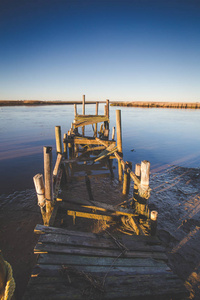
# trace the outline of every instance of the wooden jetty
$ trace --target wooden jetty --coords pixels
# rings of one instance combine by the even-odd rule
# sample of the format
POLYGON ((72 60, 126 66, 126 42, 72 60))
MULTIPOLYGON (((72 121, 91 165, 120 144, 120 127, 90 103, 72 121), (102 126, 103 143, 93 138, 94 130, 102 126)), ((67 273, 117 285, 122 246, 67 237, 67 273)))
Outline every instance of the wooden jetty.
MULTIPOLYGON (((149 179, 150 169, 150 164, 147 160, 135 165, 135 174, 132 170, 132 164, 123 160, 121 120, 121 112, 117 109, 116 114, 117 144, 115 140, 115 129, 112 130, 112 138, 109 140, 109 100, 106 100, 105 115, 98 115, 98 104, 97 102, 95 115, 85 115, 85 96, 83 96, 83 114, 78 116, 76 106, 74 108, 75 117, 70 130, 64 136, 62 145, 61 136, 61 129, 58 125, 55 130, 57 153, 57 159, 53 170, 52 165, 52 147, 44 147, 44 183, 42 174, 37 174, 34 179, 38 200, 44 223, 36 226, 35 233, 39 234, 39 240, 33 252, 38 255, 37 264, 34 268, 23 299, 135 299, 187 299, 188 294, 182 282, 169 267, 165 249, 156 235, 157 212, 148 209, 148 199, 150 195, 149 179), (107 197, 94 193, 91 187, 92 177, 97 175, 96 170, 113 177, 112 159, 118 159, 118 181, 122 183, 122 195, 130 195, 130 180, 134 180, 134 189, 131 197, 118 198, 109 202, 107 197), (82 174, 82 182, 86 187, 84 194, 81 190, 73 195, 67 192, 78 172, 82 174), (102 229, 94 233, 88 224, 94 221, 103 224, 102 229), (93 137, 88 137, 84 135, 86 125, 92 125, 94 130, 93 137), (79 226, 77 231, 76 224, 77 218, 84 221, 79 226), (77 131, 81 126, 82 134, 77 131), (99 132, 98 123, 102 123, 99 132), (71 219, 71 226, 68 225, 71 219)), ((106 182, 102 181, 101 192, 106 182)))

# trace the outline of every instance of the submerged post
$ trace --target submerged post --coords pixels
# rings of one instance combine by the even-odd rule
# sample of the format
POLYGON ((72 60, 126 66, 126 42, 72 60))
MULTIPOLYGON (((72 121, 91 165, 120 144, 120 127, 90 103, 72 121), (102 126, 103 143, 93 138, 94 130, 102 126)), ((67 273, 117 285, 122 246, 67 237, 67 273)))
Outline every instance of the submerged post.
MULTIPOLYGON (((117 139, 117 145, 118 153, 121 155, 119 156, 123 156, 122 151, 122 138, 121 121, 121 110, 116 110, 116 123, 117 139)), ((119 180, 121 183, 122 179, 122 173, 123 175, 122 166, 120 160, 118 160, 118 174, 119 180)))
POLYGON ((60 153, 62 153, 62 148, 61 133, 61 128, 60 126, 56 126, 55 129, 56 145, 57 154, 60 153))
POLYGON ((52 147, 45 147, 43 148, 44 152, 44 170, 45 188, 46 207, 46 219, 47 223, 44 225, 48 225, 49 220, 53 209, 53 179, 52 160, 52 147))

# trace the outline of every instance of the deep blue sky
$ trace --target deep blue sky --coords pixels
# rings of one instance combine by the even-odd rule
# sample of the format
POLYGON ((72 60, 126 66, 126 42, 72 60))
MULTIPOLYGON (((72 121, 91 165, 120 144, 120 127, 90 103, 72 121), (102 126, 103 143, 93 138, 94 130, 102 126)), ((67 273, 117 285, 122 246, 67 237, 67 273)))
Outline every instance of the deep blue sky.
POLYGON ((86 94, 86 100, 120 100, 131 101, 135 100, 168 101, 183 101, 200 102, 200 0, 174 0, 170 1, 140 0, 136 1, 120 0, 81 1, 75 0, 66 1, 62 0, 0 0, 0 99, 5 100, 13 99, 72 100, 81 100, 83 94, 86 94))

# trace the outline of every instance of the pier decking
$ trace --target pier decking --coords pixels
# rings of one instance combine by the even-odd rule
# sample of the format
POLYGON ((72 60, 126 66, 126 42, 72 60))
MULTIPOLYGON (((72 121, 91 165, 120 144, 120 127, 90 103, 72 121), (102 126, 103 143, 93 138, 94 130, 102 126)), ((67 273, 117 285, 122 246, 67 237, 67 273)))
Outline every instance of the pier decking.
MULTIPOLYGON (((23 299, 29 300, 44 299, 158 299, 187 299, 187 292, 182 282, 168 265, 168 261, 165 249, 156 235, 157 212, 149 210, 147 201, 150 196, 149 180, 150 166, 149 161, 143 161, 140 165, 136 163, 135 174, 132 170, 132 163, 123 161, 120 110, 116 113, 117 131, 117 146, 113 135, 109 141, 109 103, 107 99, 104 116, 98 116, 98 105, 96 105, 96 116, 78 117, 75 106, 75 119, 69 132, 63 138, 64 149, 62 152, 61 135, 60 127, 56 129, 57 158, 54 170, 52 170, 51 150, 48 146, 44 150, 45 174, 45 188, 41 174, 36 175, 34 179, 39 203, 45 225, 36 225, 35 232, 40 235, 34 253, 38 255, 37 265, 33 269, 32 275, 23 299), (122 194, 129 195, 130 180, 134 180, 134 190, 131 198, 122 198, 115 195, 114 200, 101 194, 105 187, 105 182, 100 183, 100 191, 97 196, 91 186, 91 178, 100 174, 93 175, 93 170, 104 173, 106 164, 107 172, 113 177, 112 162, 113 158, 118 160, 118 178, 119 182, 123 181, 122 194), (96 233, 87 230, 81 225, 78 230, 72 229, 68 226, 69 220, 75 224, 77 218, 112 224, 103 228, 96 233), (73 195, 63 190, 59 191, 60 184, 62 178, 67 181, 68 189, 77 173, 82 173, 82 182, 85 186, 85 193, 81 189, 73 195), (94 137, 88 137, 84 136, 84 126, 95 124, 94 137), (98 133, 96 122, 103 122, 98 133), (78 127, 82 127, 82 136, 78 131, 78 127), (126 227, 125 231, 120 229, 120 224, 126 227), (59 213, 63 215, 59 220, 59 213), (130 235, 122 234, 126 231, 130 235), (119 232, 114 231, 118 228, 119 232)), ((83 98, 83 108, 85 104, 85 98, 83 98)))
POLYGON ((184 299, 185 293, 182 282, 171 270, 167 265, 167 258, 165 251, 157 237, 145 236, 124 236, 120 239, 115 239, 107 234, 97 234, 43 226, 44 225, 37 225, 35 231, 40 237, 34 251, 37 255, 39 253, 38 263, 33 270, 32 276, 23 299, 29 299, 33 300, 40 299, 163 299, 184 299))

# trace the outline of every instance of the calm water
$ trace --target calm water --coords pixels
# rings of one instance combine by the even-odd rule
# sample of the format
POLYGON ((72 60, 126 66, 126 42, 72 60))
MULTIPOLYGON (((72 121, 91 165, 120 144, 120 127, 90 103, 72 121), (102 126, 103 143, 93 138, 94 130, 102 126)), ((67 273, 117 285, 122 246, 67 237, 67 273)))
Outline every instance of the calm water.
MULTIPOLYGON (((123 149, 124 153, 124 159, 128 161, 132 161, 133 165, 145 159, 151 161, 151 168, 152 172, 160 171, 170 165, 176 165, 190 167, 200 167, 200 137, 199 133, 200 125, 200 110, 153 109, 137 108, 120 108, 122 115, 123 149)), ((54 127, 60 124, 62 131, 62 135, 67 132, 73 119, 74 113, 74 109, 73 105, 67 105, 65 106, 25 107, 4 107, 0 108, 0 183, 0 194, 33 188, 33 176, 38 173, 43 173, 43 146, 53 146, 55 160, 55 146, 54 127)), ((115 115, 116 107, 110 107, 110 114, 111 121, 110 128, 115 126, 115 115)), ((86 105, 86 114, 95 114, 95 105, 86 105)), ((105 105, 101 104, 99 108, 99 113, 103 114, 105 105)), ((87 133, 92 135, 92 127, 88 126, 87 133)), ((78 105, 78 113, 82 113, 82 107, 78 105)))

